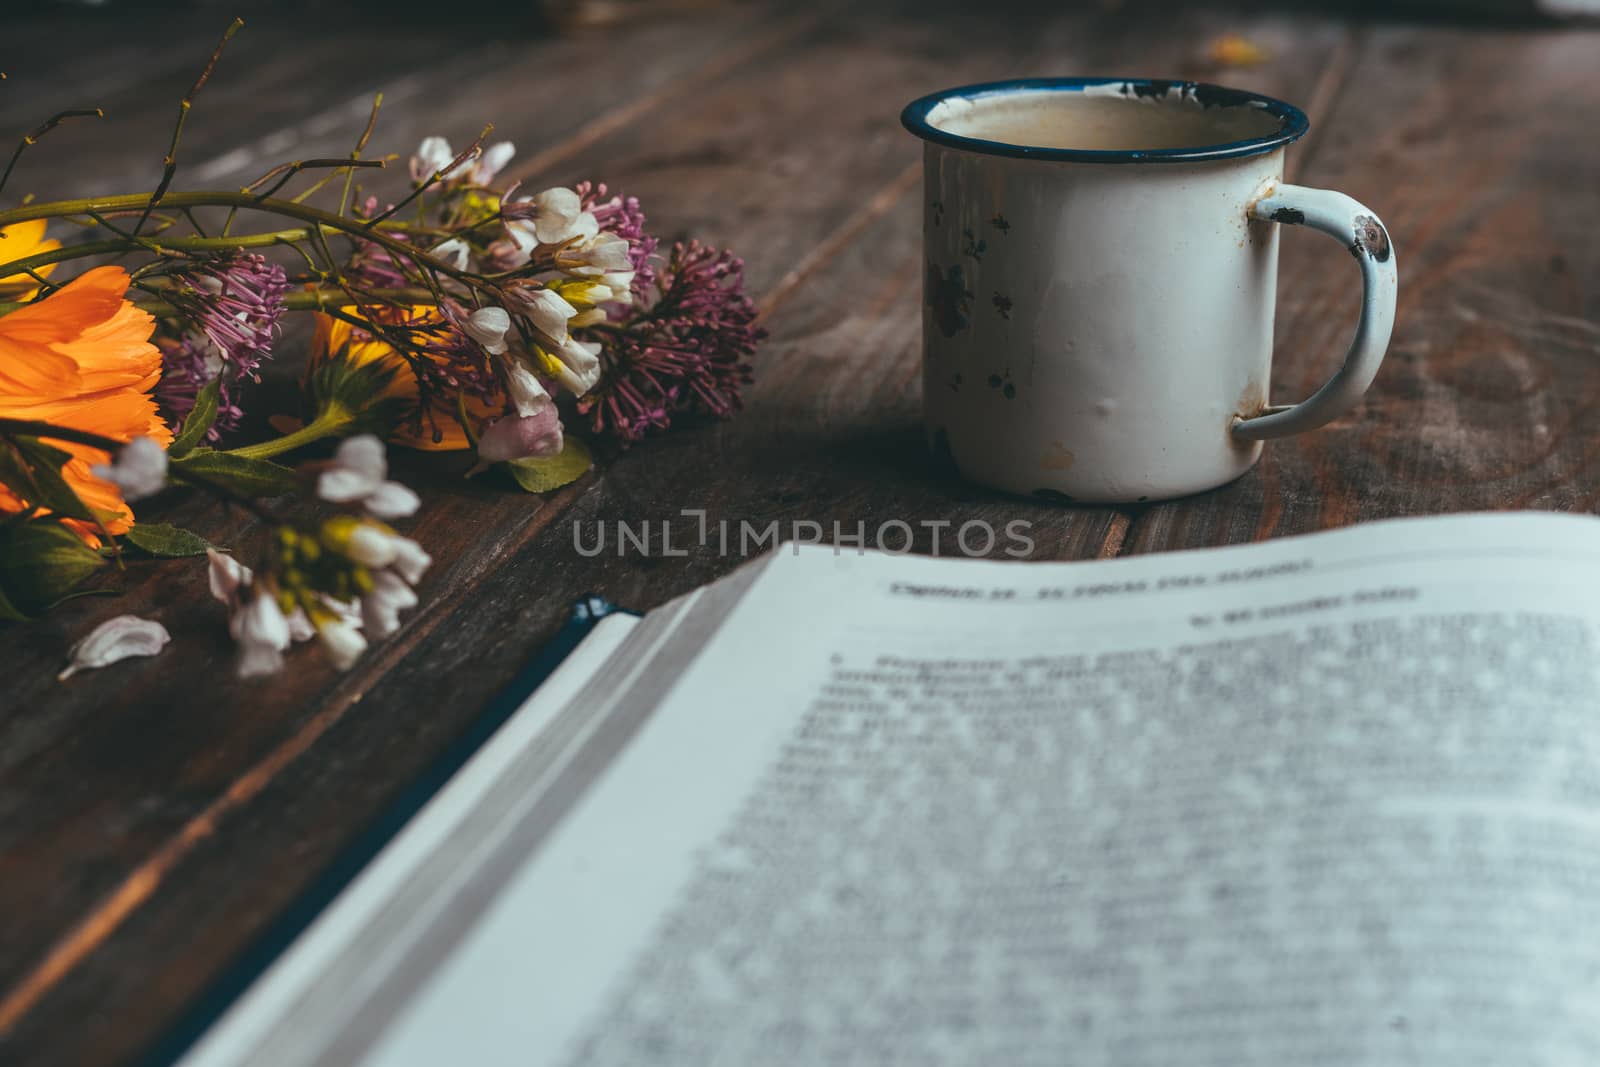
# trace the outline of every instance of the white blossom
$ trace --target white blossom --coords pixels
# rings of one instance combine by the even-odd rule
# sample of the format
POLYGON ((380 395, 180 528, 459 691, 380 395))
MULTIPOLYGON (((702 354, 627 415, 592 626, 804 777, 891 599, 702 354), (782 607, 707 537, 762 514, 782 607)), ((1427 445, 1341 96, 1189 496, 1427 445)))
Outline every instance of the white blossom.
POLYGON ((611 272, 604 275, 601 280, 611 289, 612 300, 624 304, 631 304, 633 297, 633 285, 636 273, 631 267, 632 260, 630 254, 630 269, 623 271, 611 272))
MULTIPOLYGON (((230 609, 230 629, 232 625, 231 614, 240 611, 243 599, 239 596, 240 589, 249 587, 253 579, 251 568, 239 563, 234 557, 208 548, 208 583, 213 597, 230 609)), ((302 609, 297 608, 286 617, 292 643, 301 643, 315 636, 316 630, 302 609)))
POLYGON ((516 152, 513 142, 505 141, 496 143, 483 150, 481 156, 471 170, 471 179, 474 185, 488 185, 510 161, 516 152))
POLYGON ((547 457, 559 454, 564 446, 563 430, 553 403, 543 411, 530 416, 506 416, 490 422, 485 428, 478 441, 477 452, 481 462, 496 462, 534 457, 547 457))
POLYGON ((358 629, 359 624, 341 616, 321 622, 317 627, 317 635, 321 644, 335 668, 341 671, 348 670, 369 645, 358 629))
POLYGON ((560 294, 551 289, 520 286, 509 291, 507 299, 519 313, 525 316, 539 332, 557 343, 564 341, 568 335, 568 321, 578 313, 576 308, 560 294))
POLYGON ((574 236, 579 218, 584 214, 580 196, 572 189, 557 187, 544 190, 531 198, 530 222, 538 242, 544 244, 557 244, 574 236))
POLYGON ((584 211, 574 221, 565 240, 586 241, 595 237, 601 232, 597 218, 590 212, 584 211))
POLYGON ((291 640, 295 644, 304 643, 317 635, 317 629, 312 623, 303 609, 297 607, 294 611, 288 614, 287 619, 291 640))
POLYGON ((274 597, 259 590, 230 617, 230 632, 239 647, 239 656, 236 669, 240 678, 249 678, 274 673, 282 667, 283 653, 291 644, 291 633, 289 623, 274 597))
POLYGON ((399 535, 370 524, 362 523, 350 531, 344 551, 351 560, 371 568, 386 568, 395 561, 397 553, 396 543, 401 539, 399 535))
MULTIPOLYGON (((292 644, 318 637, 334 666, 346 670, 367 647, 367 640, 359 633, 365 615, 359 602, 337 600, 323 593, 315 593, 317 621, 314 625, 301 607, 286 615, 273 594, 264 588, 251 591, 252 577, 250 569, 213 549, 210 555, 209 581, 213 595, 230 606, 229 629, 239 649, 237 672, 242 679, 274 673, 283 667, 284 653, 292 644)), ((373 577, 380 583, 400 580, 384 571, 373 577)), ((363 528, 380 529, 369 523, 361 523, 363 528)))
POLYGON ((414 541, 373 523, 361 523, 351 530, 344 551, 351 560, 373 569, 379 569, 392 566, 409 582, 413 584, 420 579, 422 573, 431 562, 431 557, 414 541))
POLYGON ((563 287, 565 292, 575 300, 593 305, 598 305, 612 301, 615 296, 613 289, 606 279, 591 279, 575 280, 570 284, 563 287))
POLYGON ((373 576, 373 588, 361 598, 362 617, 368 633, 375 638, 388 637, 399 629, 399 612, 416 606, 419 600, 411 587, 398 575, 390 571, 381 571, 373 576))
POLYGON ((511 221, 506 224, 506 230, 509 242, 497 242, 489 249, 495 266, 503 270, 511 270, 528 263, 539 244, 531 223, 520 221, 511 221))
POLYGON ((396 572, 407 582, 414 586, 420 579, 432 561, 431 557, 424 551, 418 543, 410 539, 398 538, 398 543, 394 547, 394 556, 393 565, 396 572))
POLYGON ((249 584, 253 577, 251 569, 240 563, 234 557, 208 547, 208 584, 213 597, 226 605, 232 605, 240 588, 249 584))
POLYGON ((511 320, 508 312, 503 308, 490 306, 478 309, 467 316, 462 325, 465 332, 482 346, 489 354, 503 354, 507 349, 506 336, 511 327, 511 320))
POLYGON ((387 480, 387 467, 383 443, 376 435, 364 434, 345 439, 336 452, 332 465, 319 475, 317 489, 319 497, 333 503, 360 503, 369 513, 382 518, 393 518, 414 514, 420 505, 420 499, 415 492, 400 483, 387 480))
POLYGON ((124 500, 130 502, 151 496, 165 487, 167 482, 168 458, 163 447, 149 437, 135 437, 121 448, 112 463, 96 465, 90 469, 94 475, 117 486, 124 500))
POLYGON ((593 239, 565 249, 557 256, 557 266, 577 274, 597 277, 612 273, 631 270, 630 241, 616 234, 607 232, 597 234, 593 239))
POLYGON ((566 342, 553 350, 563 368, 558 376, 563 385, 575 395, 581 397, 599 381, 601 369, 598 357, 601 347, 598 343, 584 342, 569 338, 566 342))
MULTIPOLYGON (((450 166, 456 155, 446 139, 436 136, 429 136, 421 142, 409 165, 410 176, 414 182, 421 183, 427 181, 450 166)), ((440 176, 447 179, 469 163, 464 160, 461 165, 440 176)))
POLYGON ((457 270, 465 270, 470 264, 470 248, 461 238, 451 238, 434 247, 431 251, 431 255, 447 263, 457 270))
POLYGON ((515 408, 520 416, 532 416, 553 403, 547 391, 536 375, 519 360, 514 360, 507 369, 506 376, 507 390, 515 408))
POLYGON ((100 668, 130 657, 156 655, 171 641, 170 633, 158 622, 127 614, 107 620, 73 645, 69 653, 69 663, 58 675, 58 680, 64 680, 83 670, 100 668))

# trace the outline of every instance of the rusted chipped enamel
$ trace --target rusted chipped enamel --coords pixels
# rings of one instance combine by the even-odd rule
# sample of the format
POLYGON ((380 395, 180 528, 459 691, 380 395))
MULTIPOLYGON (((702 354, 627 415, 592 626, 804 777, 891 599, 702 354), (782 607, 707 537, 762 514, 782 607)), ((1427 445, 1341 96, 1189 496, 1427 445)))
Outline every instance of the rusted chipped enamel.
POLYGON ((1249 207, 1252 218, 1282 222, 1284 214, 1298 215, 1299 223, 1325 233, 1347 246, 1362 269, 1364 293, 1360 318, 1345 360, 1332 379, 1304 402, 1236 421, 1232 436, 1242 441, 1260 441, 1315 429, 1349 410, 1369 388, 1386 353, 1395 317, 1398 279, 1392 244, 1385 226, 1370 209, 1340 192, 1276 183, 1249 207))
POLYGON ((1391 245, 1387 230, 1377 218, 1371 215, 1358 216, 1354 221, 1355 238, 1351 246, 1353 254, 1369 256, 1381 263, 1387 262, 1391 254, 1391 245))

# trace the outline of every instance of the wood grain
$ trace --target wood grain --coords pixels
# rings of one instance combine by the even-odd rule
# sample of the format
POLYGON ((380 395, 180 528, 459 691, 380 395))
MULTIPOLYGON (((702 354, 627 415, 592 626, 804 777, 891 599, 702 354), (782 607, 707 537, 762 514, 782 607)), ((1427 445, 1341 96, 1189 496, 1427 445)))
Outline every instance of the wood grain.
MULTIPOLYGON (((1334 424, 1305 436, 1272 442, 1257 470, 1218 492, 1149 508, 1137 517, 1126 550, 1136 552, 1240 542, 1394 516, 1502 508, 1595 510, 1600 396, 1600 251, 1589 237, 1600 223, 1600 201, 1576 191, 1593 183, 1598 155, 1594 139, 1573 136, 1600 107, 1600 80, 1595 79, 1596 34, 1543 29, 1490 32, 1377 25, 1351 72, 1339 109, 1319 130, 1320 147, 1299 182, 1344 190, 1380 212, 1392 234, 1401 271, 1398 319, 1389 355, 1363 405, 1334 424)), ((1345 255, 1321 236, 1292 230, 1284 235, 1274 402, 1297 401, 1313 391, 1342 358, 1355 317, 1360 279, 1345 255)))
MULTIPOLYGON (((1595 506, 1596 252, 1564 219, 1593 228, 1595 203, 1560 194, 1596 172, 1593 143, 1571 135, 1594 109, 1594 87, 1581 84, 1594 36, 1383 25, 1366 29, 1311 13, 1145 17, 1151 5, 973 11, 966 4, 908 4, 842 14, 746 4, 718 19, 665 20, 604 36, 607 78, 585 82, 597 38, 438 41, 436 29, 391 26, 380 39, 391 58, 353 46, 356 28, 335 28, 299 53, 239 67, 207 100, 238 115, 246 100, 263 99, 261 115, 232 127, 196 125, 195 163, 246 181, 286 137, 294 155, 342 150, 344 116, 367 91, 402 86, 379 139, 404 150, 428 132, 466 142, 486 117, 523 150, 518 176, 550 184, 597 176, 643 199, 668 239, 687 232, 740 249, 771 335, 745 412, 731 423, 693 426, 604 461, 601 472, 539 502, 484 479, 462 483, 457 457, 397 457, 399 475, 424 493, 425 509, 410 530, 438 560, 405 629, 343 677, 301 654, 270 688, 231 682, 220 609, 208 603, 199 566, 140 565, 119 602, 77 602, 40 624, 10 629, 0 650, 0 1061, 90 1066, 122 1062, 146 1045, 400 788, 471 721, 546 638, 576 595, 593 590, 645 610, 738 564, 738 553, 579 553, 601 524, 671 525, 674 547, 691 543, 703 508, 711 529, 814 521, 847 532, 905 520, 916 549, 934 547, 927 522, 1028 522, 1035 558, 1081 558, 1241 539, 1406 511, 1466 506, 1595 506), (919 426, 917 145, 893 121, 909 97, 948 84, 1023 73, 1156 73, 1220 80, 1310 103, 1315 132, 1298 150, 1301 181, 1340 187, 1380 210, 1394 233, 1403 266, 1401 328, 1369 409, 1320 434, 1271 445, 1261 467, 1232 487, 1184 502, 1137 509, 1053 509, 967 487, 937 470, 925 456, 919 426), (120 665, 62 688, 51 679, 70 637, 134 606, 163 620, 182 655, 120 665), (1203 57, 1215 33, 1245 28, 1272 58, 1262 68, 1219 72, 1203 57), (547 76, 585 87, 578 103, 537 107, 547 76), (1508 150, 1481 153, 1458 124, 1492 130, 1508 150), (1487 84, 1493 63, 1517 80, 1487 84)), ((1285 235, 1278 392, 1299 398, 1338 357, 1353 311, 1354 274, 1339 252, 1306 235, 1285 235)), ((130 127, 161 129, 177 67, 101 76, 134 87, 130 127)), ((170 502, 160 517, 247 544, 252 525, 195 501, 170 502)), ((70 158, 75 182, 85 165, 115 158, 132 175, 144 168, 150 130, 70 158)), ((269 44, 294 37, 269 18, 250 28, 269 44)))

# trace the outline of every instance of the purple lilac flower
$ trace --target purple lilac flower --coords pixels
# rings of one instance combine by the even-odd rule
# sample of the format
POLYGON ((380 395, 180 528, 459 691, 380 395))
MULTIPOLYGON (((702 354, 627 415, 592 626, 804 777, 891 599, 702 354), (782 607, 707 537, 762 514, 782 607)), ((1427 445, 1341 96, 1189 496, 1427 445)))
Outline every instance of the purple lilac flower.
POLYGON ((171 275, 173 284, 165 295, 184 326, 178 337, 162 339, 163 377, 156 393, 171 417, 180 421, 192 407, 197 391, 216 377, 220 379, 218 417, 207 437, 212 443, 237 426, 243 414, 238 402, 246 381, 259 381, 258 365, 269 355, 290 286, 283 268, 254 253, 234 251, 196 261, 171 275))
POLYGON ((609 190, 605 183, 593 183, 585 181, 577 184, 573 189, 579 195, 582 208, 594 215, 602 231, 609 231, 628 240, 630 244, 630 256, 635 274, 633 289, 637 296, 643 296, 654 282, 654 270, 651 259, 658 245, 658 240, 644 230, 646 219, 637 198, 608 195, 609 190))
POLYGON ((589 416, 595 432, 611 434, 628 446, 651 431, 668 428, 674 415, 690 413, 727 417, 740 407, 740 390, 753 377, 749 357, 766 332, 756 325, 757 307, 744 291, 743 262, 727 252, 693 242, 676 244, 657 282, 659 298, 619 332, 603 337, 601 381, 579 402, 579 410, 589 416))
POLYGON ((458 394, 493 410, 504 406, 505 400, 500 378, 488 354, 453 322, 464 317, 464 310, 449 305, 440 312, 429 309, 421 313, 405 309, 387 309, 378 315, 375 330, 356 330, 357 338, 377 337, 393 346, 407 361, 417 384, 419 401, 409 421, 410 431, 420 436, 425 423, 436 443, 444 437, 438 421, 440 413, 454 414, 458 394))
MULTIPOLYGON (((368 241, 358 241, 356 249, 345 267, 346 277, 354 283, 375 289, 404 288, 415 283, 415 271, 408 275, 397 263, 393 254, 384 246, 368 241)), ((387 235, 401 242, 407 240, 404 233, 394 232, 387 235)))

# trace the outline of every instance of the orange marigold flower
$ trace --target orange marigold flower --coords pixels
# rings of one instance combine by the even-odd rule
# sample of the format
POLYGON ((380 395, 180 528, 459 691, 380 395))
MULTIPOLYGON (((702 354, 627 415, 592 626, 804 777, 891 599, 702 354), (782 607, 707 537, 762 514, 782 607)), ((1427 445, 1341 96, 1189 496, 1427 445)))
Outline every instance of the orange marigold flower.
MULTIPOLYGON (((149 341, 155 325, 152 316, 125 299, 130 275, 120 266, 94 268, 42 300, 0 317, 0 417, 44 421, 125 441, 147 435, 165 446, 173 436, 159 414, 150 393, 160 376, 161 352, 149 341)), ((72 454, 62 474, 86 505, 103 516, 106 529, 115 535, 127 531, 134 517, 115 485, 92 475, 90 466, 110 461, 107 452, 79 444, 49 441, 50 445, 72 454)), ((26 502, 0 485, 0 513, 21 511, 26 502)), ((74 520, 65 520, 94 543, 94 527, 74 520)))
MULTIPOLYGON (((344 320, 317 311, 311 357, 307 369, 307 380, 326 360, 342 352, 356 366, 375 361, 396 370, 394 378, 381 397, 400 397, 415 406, 421 394, 412 365, 386 342, 357 329, 344 320)), ((435 390, 429 391, 430 418, 402 420, 387 437, 391 442, 420 450, 433 451, 463 450, 472 447, 457 417, 456 394, 435 390), (435 428, 442 436, 434 440, 435 428)), ((438 326, 443 332, 448 324, 437 307, 422 305, 393 310, 394 325, 413 326, 438 326)), ((504 404, 490 404, 463 390, 467 414, 480 424, 503 413, 504 404)), ((445 358, 429 356, 441 369, 447 365, 445 358)), ((345 313, 356 314, 351 307, 345 313)))
MULTIPOLYGON (((11 263, 37 254, 57 250, 60 246, 59 240, 45 240, 47 220, 39 219, 0 228, 0 264, 11 263)), ((39 289, 34 277, 26 273, 19 273, 0 279, 0 300, 11 301, 31 300, 39 289)), ((56 264, 48 264, 33 271, 39 276, 48 278, 56 264)))

